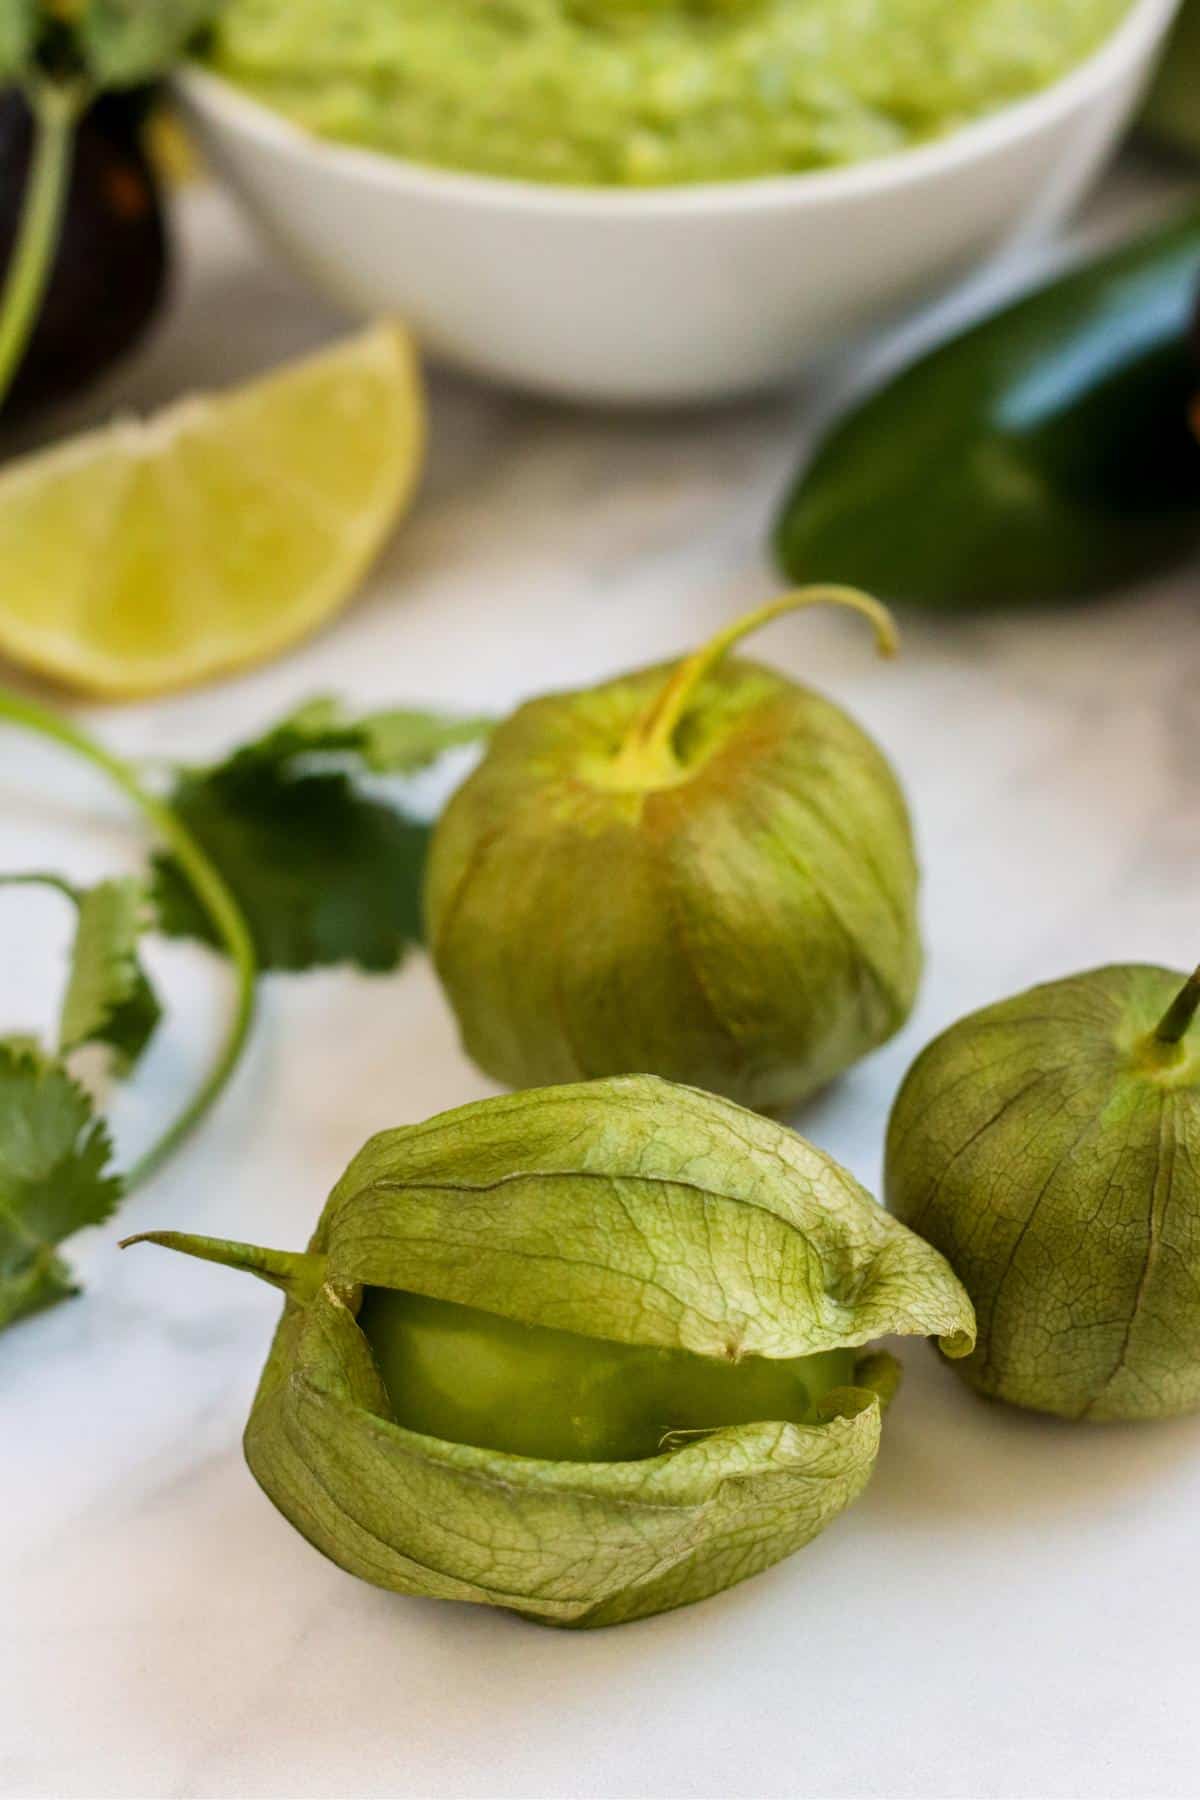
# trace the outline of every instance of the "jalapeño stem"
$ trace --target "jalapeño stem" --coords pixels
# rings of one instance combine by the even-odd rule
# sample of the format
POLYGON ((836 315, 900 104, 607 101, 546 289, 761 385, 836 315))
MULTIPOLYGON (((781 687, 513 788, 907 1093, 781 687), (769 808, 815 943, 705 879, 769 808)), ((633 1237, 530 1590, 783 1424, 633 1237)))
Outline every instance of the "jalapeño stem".
POLYGON ((652 703, 636 722, 619 753, 617 763, 631 775, 679 766, 673 742, 698 686, 737 643, 784 614, 814 606, 835 605, 859 612, 874 625, 879 653, 887 658, 896 655, 899 637, 890 611, 877 600, 856 588, 823 583, 791 591, 738 618, 677 665, 652 703))
POLYGON ((152 1231, 134 1235, 119 1241, 122 1249, 141 1243, 151 1243, 192 1257, 250 1273, 282 1291, 297 1304, 307 1304, 319 1291, 325 1276, 326 1257, 316 1252, 285 1252, 234 1241, 172 1231, 152 1231))
POLYGON ((149 792, 129 765, 99 745, 72 724, 29 699, 0 688, 0 719, 24 728, 64 746, 106 773, 138 808, 173 854, 213 925, 219 941, 233 962, 236 985, 233 1011, 221 1048, 200 1087, 164 1132, 127 1173, 124 1186, 128 1192, 155 1171, 199 1121, 225 1087, 244 1049, 254 1014, 257 959, 251 934, 238 904, 219 871, 167 803, 149 792))
POLYGON ((1165 1045, 1179 1044, 1191 1026, 1200 1007, 1200 969, 1196 970, 1185 984, 1161 1020, 1154 1034, 1155 1041, 1165 1045))

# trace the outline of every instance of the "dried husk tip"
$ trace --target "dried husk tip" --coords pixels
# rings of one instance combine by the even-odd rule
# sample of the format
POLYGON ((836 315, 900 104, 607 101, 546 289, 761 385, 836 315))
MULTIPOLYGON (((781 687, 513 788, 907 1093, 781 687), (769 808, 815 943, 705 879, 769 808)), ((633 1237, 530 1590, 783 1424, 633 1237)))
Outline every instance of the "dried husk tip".
POLYGON ((122 1250, 140 1243, 151 1243, 192 1257, 249 1273, 282 1291, 296 1304, 307 1304, 318 1292, 325 1278, 326 1258, 318 1253, 279 1251, 235 1241, 171 1231, 154 1231, 134 1235, 119 1241, 122 1250))

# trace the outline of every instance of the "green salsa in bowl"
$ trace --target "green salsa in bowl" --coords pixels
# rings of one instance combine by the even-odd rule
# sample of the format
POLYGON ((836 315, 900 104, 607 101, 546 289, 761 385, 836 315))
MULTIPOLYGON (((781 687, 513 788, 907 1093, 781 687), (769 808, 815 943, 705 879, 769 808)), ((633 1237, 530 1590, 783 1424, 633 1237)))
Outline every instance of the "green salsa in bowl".
POLYGON ((1130 0, 354 0, 230 0, 217 23, 208 58, 213 68, 267 105, 318 135, 438 167, 545 183, 633 187, 741 179, 851 165, 923 143, 1047 87, 1092 53, 1129 10, 1130 0))
POLYGON ((1176 12, 1176 0, 632 0, 228 0, 206 54, 178 77, 178 97, 207 151, 269 233, 330 296, 357 314, 401 316, 434 354, 489 379, 577 402, 647 406, 701 403, 759 391, 796 378, 808 360, 880 327, 965 276, 1015 237, 1049 230, 1079 202, 1134 113, 1176 12))

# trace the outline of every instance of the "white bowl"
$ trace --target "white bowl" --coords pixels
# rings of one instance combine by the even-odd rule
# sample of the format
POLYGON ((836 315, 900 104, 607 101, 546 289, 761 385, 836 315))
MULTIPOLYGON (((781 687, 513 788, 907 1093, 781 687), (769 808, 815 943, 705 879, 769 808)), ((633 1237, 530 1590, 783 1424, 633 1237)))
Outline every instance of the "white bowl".
POLYGON ((448 172, 316 139, 205 70, 191 68, 179 78, 182 102, 206 149, 266 229, 327 292, 358 314, 403 316, 434 355, 494 380, 577 400, 637 405, 705 401, 761 389, 792 378, 809 357, 938 292, 1021 234, 1053 227, 1076 204, 1116 144, 1143 91, 1179 0, 1140 0, 1100 51, 1048 89, 926 146, 847 168, 753 180, 633 191, 560 187, 448 172))

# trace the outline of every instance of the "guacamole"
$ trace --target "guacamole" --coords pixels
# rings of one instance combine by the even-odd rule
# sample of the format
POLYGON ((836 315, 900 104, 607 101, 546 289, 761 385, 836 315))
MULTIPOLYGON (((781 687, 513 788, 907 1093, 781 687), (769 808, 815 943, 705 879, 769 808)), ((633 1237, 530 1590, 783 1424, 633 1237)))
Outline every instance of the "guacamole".
POLYGON ((1131 0, 227 0, 208 52, 217 70, 275 109, 320 135, 448 168, 550 183, 639 186, 733 179, 841 165, 883 155, 939 135, 1053 81, 1094 49, 1128 9, 1131 0))

